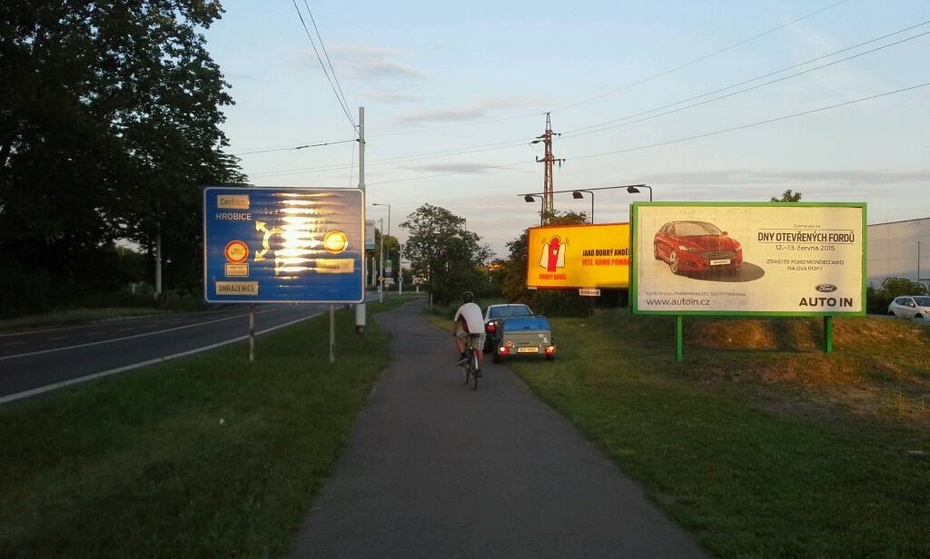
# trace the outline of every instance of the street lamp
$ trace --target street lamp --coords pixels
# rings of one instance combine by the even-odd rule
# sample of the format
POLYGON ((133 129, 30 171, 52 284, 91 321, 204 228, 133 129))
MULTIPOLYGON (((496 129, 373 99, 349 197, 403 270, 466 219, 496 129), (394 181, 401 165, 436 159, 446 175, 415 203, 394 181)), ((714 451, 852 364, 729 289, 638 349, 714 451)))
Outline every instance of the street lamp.
MULTIPOLYGON (((531 194, 525 194, 524 197, 525 202, 530 203, 534 202, 538 197, 544 206, 545 200, 544 196, 539 196, 531 194)), ((544 207, 541 206, 540 215, 540 226, 543 226, 544 207)))
MULTIPOLYGON (((593 213, 594 215, 594 191, 603 190, 625 189, 630 193, 640 193, 639 188, 649 188, 649 200, 652 201, 652 190, 651 186, 644 184, 635 184, 633 185, 624 185, 597 187, 586 189, 572 189, 552 191, 552 194, 564 193, 571 192, 574 199, 582 199, 584 192, 590 193, 592 197, 591 222, 594 223, 593 213)), ((545 214, 545 193, 539 192, 534 193, 522 193, 517 195, 524 198, 527 203, 533 202, 538 198, 543 201, 543 208, 540 213, 541 219, 540 225, 543 225, 543 217, 545 214)))
POLYGON ((390 236, 391 224, 391 204, 374 203, 371 205, 376 206, 384 206, 388 208, 388 225, 387 229, 388 233, 388 236, 390 236))
POLYGON ((583 199, 584 197, 583 193, 589 193, 591 196, 591 208, 590 221, 592 225, 594 222, 594 192, 590 190, 576 190, 572 192, 573 199, 583 199))
POLYGON ((652 190, 651 186, 643 184, 638 185, 631 185, 626 188, 627 192, 633 194, 642 192, 636 187, 643 187, 649 189, 649 201, 652 202, 653 200, 652 194, 652 190))
MULTIPOLYGON (((381 300, 383 303, 384 281, 385 281, 384 274, 384 254, 383 249, 384 231, 382 228, 381 247, 381 281, 380 279, 381 287, 381 300)), ((390 237, 391 221, 391 204, 373 203, 372 206, 386 206, 388 209, 388 226, 387 230, 390 237)))

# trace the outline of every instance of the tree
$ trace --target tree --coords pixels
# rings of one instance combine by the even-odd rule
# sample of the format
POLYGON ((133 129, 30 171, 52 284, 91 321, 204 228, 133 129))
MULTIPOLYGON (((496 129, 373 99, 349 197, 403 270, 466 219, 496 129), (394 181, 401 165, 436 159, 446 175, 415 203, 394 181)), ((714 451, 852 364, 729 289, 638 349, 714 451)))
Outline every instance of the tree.
POLYGON ((927 286, 922 283, 913 281, 906 278, 894 277, 888 277, 883 280, 880 287, 881 295, 889 300, 893 299, 899 296, 910 295, 922 295, 927 293, 927 286))
POLYGON ((773 202, 797 202, 801 201, 802 193, 799 192, 795 193, 791 189, 787 189, 782 195, 780 199, 772 197, 770 201, 773 202))
POLYGON ((477 291, 487 280, 484 274, 484 264, 493 255, 488 245, 479 245, 480 236, 464 229, 465 220, 440 207, 426 203, 409 215, 400 226, 411 231, 403 252, 410 261, 413 275, 425 282, 436 303, 443 305, 454 301, 466 290, 477 291))
POLYGON ((143 0, 117 3, 8 0, 0 4, 0 160, 0 266, 14 266, 23 273, 49 278, 48 297, 63 299, 81 294, 108 275, 109 269, 87 265, 112 249, 114 239, 128 238, 148 248, 161 230, 166 258, 184 272, 178 283, 195 283, 202 274, 196 265, 201 248, 200 184, 243 183, 237 160, 221 151, 229 143, 218 126, 225 120, 220 108, 232 103, 218 67, 210 57, 198 28, 206 28, 221 15, 222 7, 214 0, 143 0))

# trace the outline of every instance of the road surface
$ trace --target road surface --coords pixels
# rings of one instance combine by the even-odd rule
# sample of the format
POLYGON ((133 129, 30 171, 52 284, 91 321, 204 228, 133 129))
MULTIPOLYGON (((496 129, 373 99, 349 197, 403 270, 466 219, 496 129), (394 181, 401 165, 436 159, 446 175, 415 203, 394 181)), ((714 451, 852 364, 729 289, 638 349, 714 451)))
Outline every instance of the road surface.
MULTIPOLYGON (((106 321, 74 326, 0 334, 0 404, 78 382, 112 374, 245 339, 249 333, 249 305, 237 305, 206 312, 160 314, 136 318, 106 321)), ((255 330, 258 334, 301 321, 327 311, 329 305, 309 304, 256 305, 255 316, 255 330)))

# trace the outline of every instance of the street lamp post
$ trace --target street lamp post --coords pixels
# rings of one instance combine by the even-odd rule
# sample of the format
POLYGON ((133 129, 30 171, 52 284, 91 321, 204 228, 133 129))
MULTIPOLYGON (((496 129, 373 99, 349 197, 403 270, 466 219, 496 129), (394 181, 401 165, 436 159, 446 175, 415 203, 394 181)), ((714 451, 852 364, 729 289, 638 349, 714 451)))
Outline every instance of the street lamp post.
MULTIPOLYGON (((381 270, 382 270, 380 283, 381 283, 381 300, 383 303, 384 284, 385 280, 384 275, 384 259, 383 246, 384 232, 382 229, 381 265, 381 270)), ((384 206, 388 208, 388 236, 390 236, 391 222, 391 204, 373 203, 372 206, 384 206)))
POLYGON ((541 195, 527 194, 522 196, 524 196, 524 200, 528 203, 533 203, 538 197, 541 201, 540 220, 540 226, 544 225, 543 224, 543 218, 545 211, 545 197, 541 195))
POLYGON ((592 225, 594 222, 594 192, 590 190, 576 190, 572 192, 573 199, 583 199, 583 193, 589 193, 591 196, 591 208, 590 221, 592 225))
POLYGON ((379 218, 379 223, 381 224, 380 251, 380 268, 378 286, 379 294, 380 298, 380 302, 383 302, 383 287, 384 265, 384 237, 383 218, 379 218))

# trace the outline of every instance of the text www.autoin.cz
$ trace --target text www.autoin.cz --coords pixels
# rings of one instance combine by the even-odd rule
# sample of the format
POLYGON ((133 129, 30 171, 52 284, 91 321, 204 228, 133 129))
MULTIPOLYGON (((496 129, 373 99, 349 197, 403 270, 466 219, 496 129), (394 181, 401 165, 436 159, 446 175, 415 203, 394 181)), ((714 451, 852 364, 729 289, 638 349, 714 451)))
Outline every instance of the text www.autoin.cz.
POLYGON ((646 304, 656 306, 710 306, 710 299, 686 298, 678 298, 676 299, 646 299, 646 304))

